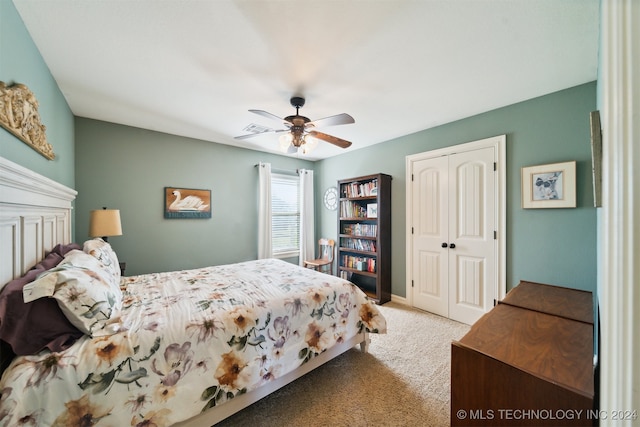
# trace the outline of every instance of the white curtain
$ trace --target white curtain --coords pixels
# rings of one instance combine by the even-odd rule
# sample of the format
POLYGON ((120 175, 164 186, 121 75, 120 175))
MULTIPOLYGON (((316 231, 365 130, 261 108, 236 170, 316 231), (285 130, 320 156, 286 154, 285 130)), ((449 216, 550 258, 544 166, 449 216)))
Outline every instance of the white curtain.
POLYGON ((271 220, 272 216, 271 201, 271 164, 262 162, 258 165, 259 171, 259 208, 258 229, 258 259, 264 259, 273 257, 272 248, 272 227, 271 220))
POLYGON ((314 203, 314 192, 313 171, 309 170, 299 169, 300 183, 300 246, 299 263, 302 267, 305 260, 314 259, 315 245, 315 234, 314 203))

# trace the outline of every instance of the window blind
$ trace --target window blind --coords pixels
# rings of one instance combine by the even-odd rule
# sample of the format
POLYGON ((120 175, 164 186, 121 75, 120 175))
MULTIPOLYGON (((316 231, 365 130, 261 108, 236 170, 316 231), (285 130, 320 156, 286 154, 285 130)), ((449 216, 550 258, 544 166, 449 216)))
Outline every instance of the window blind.
POLYGON ((278 174, 272 174, 272 247, 274 255, 280 255, 297 254, 299 247, 300 213, 299 180, 298 176, 278 174))

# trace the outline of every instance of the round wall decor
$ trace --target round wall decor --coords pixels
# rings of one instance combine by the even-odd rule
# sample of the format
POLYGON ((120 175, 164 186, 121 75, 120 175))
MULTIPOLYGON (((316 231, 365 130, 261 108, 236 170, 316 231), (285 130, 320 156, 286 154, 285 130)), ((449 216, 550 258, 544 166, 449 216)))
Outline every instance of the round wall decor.
POLYGON ((337 188, 335 187, 330 187, 325 191, 324 196, 324 204, 327 209, 331 210, 335 210, 337 209, 338 199, 338 195, 337 188))

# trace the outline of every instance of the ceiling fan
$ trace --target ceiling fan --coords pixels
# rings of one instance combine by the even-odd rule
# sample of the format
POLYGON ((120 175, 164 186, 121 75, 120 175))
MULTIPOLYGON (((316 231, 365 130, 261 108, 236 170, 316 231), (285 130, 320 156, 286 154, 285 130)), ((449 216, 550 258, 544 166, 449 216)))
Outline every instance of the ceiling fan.
POLYGON ((299 115, 299 110, 305 103, 305 99, 301 97, 295 96, 290 99, 291 105, 296 108, 296 114, 282 118, 268 112, 261 110, 248 110, 251 112, 280 122, 286 127, 283 129, 269 129, 259 132, 235 137, 235 139, 245 139, 268 133, 286 133, 280 137, 280 146, 283 151, 290 153, 296 153, 300 147, 305 154, 310 152, 314 148, 318 140, 322 140, 342 148, 348 148, 352 143, 346 140, 324 133, 315 130, 316 127, 338 125, 355 123, 355 120, 348 114, 344 113, 312 121, 309 118, 299 115))

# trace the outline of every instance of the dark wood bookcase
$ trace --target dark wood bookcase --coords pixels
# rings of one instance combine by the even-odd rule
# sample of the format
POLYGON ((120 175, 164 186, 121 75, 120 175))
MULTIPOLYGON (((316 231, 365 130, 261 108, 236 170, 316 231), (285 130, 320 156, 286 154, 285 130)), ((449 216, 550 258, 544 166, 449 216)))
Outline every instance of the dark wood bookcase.
POLYGON ((391 176, 384 174, 375 174, 338 181, 339 200, 338 219, 338 275, 354 283, 378 304, 383 304, 391 300, 391 176))

